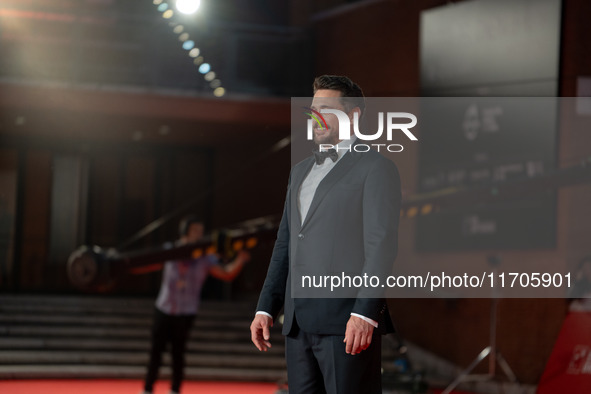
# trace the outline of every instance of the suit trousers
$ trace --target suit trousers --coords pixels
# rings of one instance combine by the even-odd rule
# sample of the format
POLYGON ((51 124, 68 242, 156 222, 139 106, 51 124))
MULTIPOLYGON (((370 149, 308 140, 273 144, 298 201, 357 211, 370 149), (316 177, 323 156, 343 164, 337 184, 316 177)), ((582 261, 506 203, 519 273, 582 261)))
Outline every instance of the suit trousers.
POLYGON ((381 394, 381 334, 374 332, 371 345, 367 349, 356 355, 347 354, 345 350, 344 335, 320 335, 303 332, 299 327, 295 327, 290 334, 286 336, 286 359, 287 363, 289 394, 381 394))
POLYGON ((171 391, 180 392, 180 387, 184 376, 185 356, 186 344, 195 315, 182 315, 176 316, 166 314, 155 308, 151 339, 151 345, 150 358, 144 386, 145 391, 152 392, 153 385, 158 377, 158 373, 162 362, 162 354, 166 347, 167 342, 171 342, 172 370, 172 374, 171 391))

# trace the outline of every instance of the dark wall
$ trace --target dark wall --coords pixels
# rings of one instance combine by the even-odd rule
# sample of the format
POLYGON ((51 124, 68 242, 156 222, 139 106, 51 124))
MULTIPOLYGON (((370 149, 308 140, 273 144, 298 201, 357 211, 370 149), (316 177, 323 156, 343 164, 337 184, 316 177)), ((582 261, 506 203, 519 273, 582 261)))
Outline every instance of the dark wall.
MULTIPOLYGON (((178 237, 177 223, 184 214, 193 213, 204 218, 209 230, 261 216, 280 213, 285 187, 272 188, 273 178, 286 182, 289 171, 289 154, 281 153, 270 154, 271 146, 288 134, 288 102, 252 100, 248 102, 121 92, 108 93, 92 90, 10 85, 2 88, 0 96, 0 137, 2 157, 0 171, 2 186, 2 254, 0 262, 0 285, 2 290, 68 292, 76 291, 66 278, 66 264, 69 254, 81 244, 96 245, 125 252, 159 246, 178 237), (152 221, 169 218, 137 240, 133 238, 152 221)), ((109 290, 114 294, 155 294, 159 287, 160 273, 127 277, 109 290)), ((250 282, 259 284, 267 259, 260 258, 248 267, 250 282)), ((240 288, 256 292, 261 287, 245 284, 240 288)))
MULTIPOLYGON (((70 252, 82 243, 107 247, 118 247, 147 224, 195 196, 204 189, 209 187, 212 155, 208 150, 158 147, 151 149, 140 149, 132 145, 96 144, 92 147, 64 149, 59 140, 44 147, 29 141, 20 141, 19 147, 7 148, 7 153, 22 157, 23 165, 17 171, 23 199, 19 201, 18 236, 14 245, 18 248, 15 261, 3 282, 3 286, 24 291, 63 291, 72 290, 67 280, 65 266, 70 252), (60 184, 55 182, 63 176, 55 171, 70 172, 62 165, 57 167, 58 162, 63 158, 72 159, 71 166, 82 163, 80 178, 69 180, 82 192, 75 195, 58 189, 60 184), (61 212, 54 207, 56 198, 68 206, 74 206, 79 222, 63 231, 74 233, 74 244, 66 238, 58 239, 55 235, 61 227, 70 227, 68 223, 59 220, 61 212), (65 243, 65 252, 59 249, 65 243)), ((128 246, 127 250, 157 245, 176 237, 176 223, 172 223, 128 246)), ((146 276, 131 279, 117 290, 130 293, 152 291, 154 279, 146 276)), ((207 197, 192 210, 211 221, 211 195, 207 197)), ((16 189, 8 192, 16 193, 16 189)))

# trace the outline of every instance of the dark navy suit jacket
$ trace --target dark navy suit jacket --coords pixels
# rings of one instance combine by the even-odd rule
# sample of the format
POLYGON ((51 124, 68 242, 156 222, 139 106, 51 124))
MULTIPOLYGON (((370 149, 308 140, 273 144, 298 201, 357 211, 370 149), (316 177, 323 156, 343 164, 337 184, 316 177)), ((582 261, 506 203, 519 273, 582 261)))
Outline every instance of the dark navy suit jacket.
POLYGON ((377 152, 359 152, 351 151, 346 153, 320 183, 315 193, 305 220, 301 223, 298 201, 300 187, 315 162, 312 156, 295 165, 291 172, 284 209, 266 279, 260 295, 257 311, 265 311, 275 318, 284 306, 284 319, 283 334, 289 335, 296 317, 298 326, 305 332, 326 335, 343 335, 351 313, 357 313, 378 322, 378 332, 384 333, 393 331, 393 326, 383 294, 383 288, 339 289, 340 293, 331 293, 327 288, 319 289, 302 288, 301 275, 374 275, 379 276, 383 284, 390 272, 396 256, 401 193, 399 173, 394 163, 377 152))

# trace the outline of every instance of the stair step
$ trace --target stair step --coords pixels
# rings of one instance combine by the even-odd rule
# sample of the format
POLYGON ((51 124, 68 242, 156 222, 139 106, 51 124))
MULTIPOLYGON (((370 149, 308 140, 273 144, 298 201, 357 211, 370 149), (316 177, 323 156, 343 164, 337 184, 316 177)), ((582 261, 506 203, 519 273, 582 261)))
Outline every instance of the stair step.
MULTIPOLYGON (((77 295, 44 295, 22 294, 0 294, 0 302, 4 305, 8 304, 31 305, 50 305, 54 306, 79 305, 96 305, 120 307, 124 306, 145 307, 151 308, 154 304, 154 297, 125 297, 119 296, 115 297, 109 296, 77 295)), ((237 311, 245 307, 256 305, 256 300, 234 300, 230 301, 224 300, 203 300, 203 308, 216 309, 220 306, 227 306, 230 304, 238 306, 237 311)))
MULTIPOLYGON (((78 304, 58 303, 54 304, 45 302, 36 304, 17 303, 15 300, 7 301, 0 295, 0 313, 25 313, 47 314, 51 315, 55 313, 77 315, 84 314, 101 315, 142 316, 151 317, 154 309, 154 302, 152 299, 149 303, 141 304, 128 304, 124 302, 118 304, 82 303, 78 304)), ((227 302, 223 303, 216 302, 212 304, 208 302, 203 302, 199 310, 199 317, 208 318, 235 318, 252 320, 256 306, 251 304, 246 305, 241 303, 236 304, 227 302)))
MULTIPOLYGON (((21 337, 0 337, 0 349, 9 350, 29 350, 36 349, 59 350, 89 350, 116 349, 119 351, 149 351, 150 344, 148 340, 115 340, 90 338, 72 339, 47 338, 37 337, 31 338, 21 337)), ((231 343, 190 340, 187 345, 188 351, 205 353, 210 352, 230 353, 235 354, 252 353, 253 350, 258 352, 252 343, 231 343)), ((283 338, 273 341, 273 346, 268 353, 276 353, 282 356, 284 351, 284 343, 283 338)))
MULTIPOLYGON (((141 379, 145 376, 146 366, 122 366, 100 365, 68 365, 0 365, 0 379, 34 379, 60 378, 64 379, 73 378, 86 378, 103 379, 116 378, 141 379)), ((187 380, 254 381, 277 382, 286 380, 286 371, 266 369, 214 368, 203 368, 187 367, 184 372, 187 380)), ((159 374, 163 378, 170 378, 170 368, 164 366, 159 374)))
MULTIPOLYGON (((4 313, 0 315, 0 325, 25 325, 29 323, 56 325, 66 325, 71 326, 75 325, 86 326, 107 326, 111 327, 122 326, 128 327, 132 326, 143 327, 151 327, 152 323, 152 317, 107 316, 64 315, 55 313, 50 315, 4 313)), ((193 326, 196 329, 203 329, 210 328, 218 330, 223 323, 224 329, 229 329, 248 330, 252 319, 244 320, 233 319, 221 322, 217 319, 208 319, 198 316, 195 320, 193 326)))
MULTIPOLYGON (((154 305, 154 299, 140 298, 73 296, 0 295, 0 379, 53 378, 143 378, 148 360, 154 305)), ((281 327, 277 325, 271 329, 273 346, 268 353, 260 353, 251 342, 249 327, 253 317, 256 303, 249 301, 229 302, 204 301, 194 322, 187 347, 185 376, 190 379, 240 380, 245 381, 285 381, 284 340, 280 333, 281 327)), ((161 376, 170 376, 170 352, 164 352, 161 376)))
MULTIPOLYGON (((0 351, 0 364, 8 365, 41 363, 46 364, 68 364, 119 365, 147 365, 148 359, 148 352, 116 352, 96 351, 92 352, 86 351, 69 352, 59 351, 0 351)), ((253 352, 251 355, 214 355, 196 354, 190 352, 186 354, 186 366, 218 368, 243 368, 247 369, 254 368, 285 368, 285 361, 282 356, 268 355, 260 355, 253 352)), ((170 356, 166 353, 163 358, 164 362, 170 365, 170 356)))
MULTIPOLYGON (((16 336, 75 337, 127 338, 144 338, 148 340, 150 336, 150 327, 140 328, 81 327, 59 326, 46 326, 18 325, 4 326, 0 326, 0 336, 16 336)), ((242 331, 225 331, 220 327, 216 330, 209 330, 207 331, 195 329, 191 331, 191 339, 214 341, 250 341, 250 332, 246 329, 242 331)))

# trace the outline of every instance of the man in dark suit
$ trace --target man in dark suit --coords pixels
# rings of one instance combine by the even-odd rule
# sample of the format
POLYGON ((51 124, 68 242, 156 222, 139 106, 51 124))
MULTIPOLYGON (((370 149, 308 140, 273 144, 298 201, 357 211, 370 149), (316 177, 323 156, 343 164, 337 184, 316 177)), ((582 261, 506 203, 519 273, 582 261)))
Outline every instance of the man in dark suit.
MULTIPOLYGON (((329 298, 329 292, 306 298, 306 289, 302 287, 302 275, 318 274, 377 275, 385 282, 397 253, 397 236, 400 206, 400 183, 398 171, 394 163, 375 151, 364 152, 365 149, 355 149, 355 137, 339 140, 339 121, 335 115, 324 113, 325 125, 318 123, 313 127, 313 139, 320 149, 335 145, 336 152, 317 152, 292 168, 283 215, 272 256, 251 329, 252 340, 259 350, 266 351, 270 346, 269 329, 284 306, 283 333, 286 337, 289 394, 317 393, 344 394, 381 393, 381 334, 394 330, 385 300, 368 288, 356 289, 355 295, 344 298, 329 298)), ((324 109, 335 109, 345 112, 352 122, 356 113, 359 118, 366 108, 360 87, 345 76, 320 76, 314 82, 314 97, 311 109, 319 113, 324 109)))

